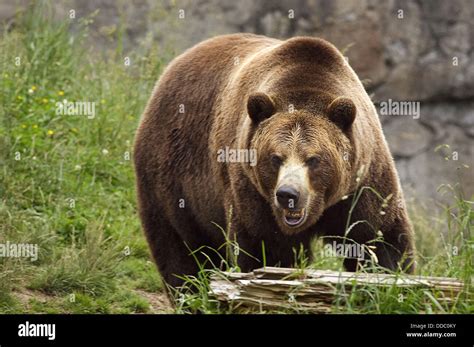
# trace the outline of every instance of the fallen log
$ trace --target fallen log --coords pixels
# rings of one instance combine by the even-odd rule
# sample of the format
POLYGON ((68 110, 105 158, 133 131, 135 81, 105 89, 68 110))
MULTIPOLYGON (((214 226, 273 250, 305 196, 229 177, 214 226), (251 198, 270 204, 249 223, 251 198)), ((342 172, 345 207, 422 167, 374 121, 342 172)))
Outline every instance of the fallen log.
POLYGON ((334 305, 337 299, 339 304, 356 290, 367 288, 376 289, 396 287, 398 293, 403 293, 413 289, 422 289, 429 293, 427 299, 435 297, 438 303, 447 307, 456 303, 464 288, 463 282, 457 279, 441 277, 434 277, 407 275, 398 275, 378 273, 358 273, 323 270, 298 269, 267 267, 248 273, 218 272, 211 277, 210 288, 210 295, 220 302, 231 307, 235 310, 255 311, 290 310, 298 312, 321 313, 329 313, 333 311, 334 305))

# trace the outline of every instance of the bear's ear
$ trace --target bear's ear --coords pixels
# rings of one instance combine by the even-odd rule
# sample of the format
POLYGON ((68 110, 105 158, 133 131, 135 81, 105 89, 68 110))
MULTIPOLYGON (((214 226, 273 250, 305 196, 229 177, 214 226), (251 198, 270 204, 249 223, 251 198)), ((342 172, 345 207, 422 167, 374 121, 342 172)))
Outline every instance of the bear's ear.
POLYGON ((346 130, 350 128, 355 119, 356 115, 356 107, 352 100, 348 98, 344 97, 338 97, 333 100, 326 110, 330 119, 339 126, 342 130, 346 130))
POLYGON ((266 119, 272 116, 275 112, 275 106, 269 96, 264 93, 257 92, 250 95, 248 99, 247 105, 247 109, 249 116, 255 124, 257 124, 266 119))

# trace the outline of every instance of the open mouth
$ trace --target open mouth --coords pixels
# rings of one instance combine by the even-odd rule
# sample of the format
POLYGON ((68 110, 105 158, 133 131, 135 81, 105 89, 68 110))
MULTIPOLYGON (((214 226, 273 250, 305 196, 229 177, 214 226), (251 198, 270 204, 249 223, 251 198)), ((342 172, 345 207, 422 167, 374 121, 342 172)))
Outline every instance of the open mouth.
POLYGON ((284 215, 283 217, 284 221, 288 226, 292 227, 296 227, 302 224, 305 219, 306 214, 306 210, 303 208, 304 209, 296 210, 291 210, 285 209, 283 210, 284 215))

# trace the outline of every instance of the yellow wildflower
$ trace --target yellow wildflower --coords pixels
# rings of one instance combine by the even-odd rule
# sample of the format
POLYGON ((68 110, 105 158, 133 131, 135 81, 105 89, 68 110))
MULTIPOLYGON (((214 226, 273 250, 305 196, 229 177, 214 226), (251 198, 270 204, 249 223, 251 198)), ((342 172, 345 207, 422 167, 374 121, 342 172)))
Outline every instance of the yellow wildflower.
POLYGON ((65 95, 64 94, 64 91, 60 90, 59 92, 58 90, 58 95, 61 96, 65 95))
POLYGON ((52 136, 54 133, 54 131, 52 130, 48 130, 47 133, 48 136, 52 136))

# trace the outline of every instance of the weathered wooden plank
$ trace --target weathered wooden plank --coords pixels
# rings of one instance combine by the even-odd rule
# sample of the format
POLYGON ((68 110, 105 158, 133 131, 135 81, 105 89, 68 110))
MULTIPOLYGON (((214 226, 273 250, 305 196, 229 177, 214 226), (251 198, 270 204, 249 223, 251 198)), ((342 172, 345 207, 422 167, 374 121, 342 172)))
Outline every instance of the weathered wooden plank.
POLYGON ((450 304, 454 303, 464 287, 463 282, 457 279, 441 277, 429 277, 409 275, 397 275, 378 273, 361 273, 341 272, 326 270, 294 269, 286 268, 266 267, 246 273, 222 272, 212 277, 210 287, 210 294, 223 303, 245 309, 261 310, 282 309, 289 309, 297 311, 320 313, 330 312, 332 305, 336 298, 344 298, 355 288, 362 287, 383 287, 396 286, 401 289, 416 288, 423 288, 431 292, 439 292, 444 294, 438 298, 440 302, 450 304))

